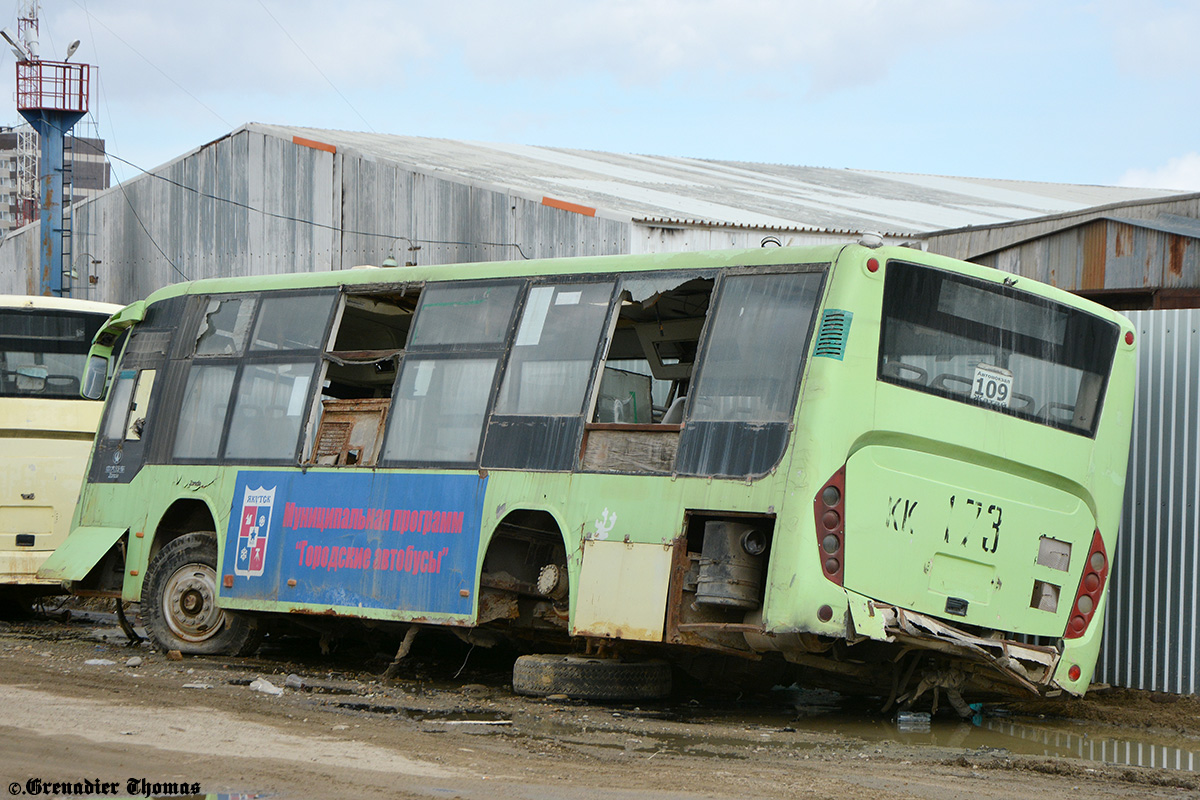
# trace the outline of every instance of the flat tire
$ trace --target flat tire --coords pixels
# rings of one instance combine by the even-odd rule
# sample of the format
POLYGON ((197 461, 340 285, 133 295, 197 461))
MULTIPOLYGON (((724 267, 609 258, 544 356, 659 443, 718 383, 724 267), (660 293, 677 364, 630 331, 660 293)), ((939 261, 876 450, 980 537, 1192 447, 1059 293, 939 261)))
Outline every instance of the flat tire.
POLYGON ((659 660, 637 661, 622 661, 618 659, 555 655, 524 655, 515 660, 513 674, 513 689, 518 694, 542 697, 559 694, 575 699, 631 701, 665 698, 671 691, 671 670, 667 663, 659 660))
POLYGON ((196 655, 249 655, 257 649, 262 636, 252 619, 220 609, 217 603, 217 542, 215 533, 206 530, 183 535, 165 544, 148 565, 141 598, 142 615, 148 635, 160 650, 196 655))

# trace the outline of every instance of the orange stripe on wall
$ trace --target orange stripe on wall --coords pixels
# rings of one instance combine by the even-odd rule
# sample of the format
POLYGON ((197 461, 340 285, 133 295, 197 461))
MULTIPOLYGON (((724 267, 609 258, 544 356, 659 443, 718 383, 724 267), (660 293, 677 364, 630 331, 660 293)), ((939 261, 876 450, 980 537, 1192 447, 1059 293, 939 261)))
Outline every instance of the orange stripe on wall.
POLYGON ((293 144, 300 145, 331 153, 336 154, 336 146, 331 144, 308 139, 297 136, 293 136, 293 144))
POLYGON ((594 217, 597 209, 548 197, 543 197, 541 203, 546 206, 581 214, 587 216, 594 217))

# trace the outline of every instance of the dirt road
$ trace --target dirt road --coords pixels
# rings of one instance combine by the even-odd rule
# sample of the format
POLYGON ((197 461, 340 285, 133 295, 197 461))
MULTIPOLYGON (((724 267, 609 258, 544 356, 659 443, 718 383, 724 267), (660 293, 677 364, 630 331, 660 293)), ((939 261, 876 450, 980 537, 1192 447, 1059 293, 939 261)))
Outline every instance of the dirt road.
MULTIPOLYGON (((1200 778, 1188 770, 1117 766, 1077 758, 1028 754, 979 742, 987 727, 946 720, 913 735, 867 706, 846 706, 825 693, 794 690, 748 697, 684 694, 660 705, 591 705, 517 697, 507 686, 509 659, 419 638, 399 680, 380 679, 386 656, 357 645, 323 657, 310 640, 279 641, 255 659, 190 658, 175 662, 145 647, 130 647, 102 615, 66 623, 39 621, 0 623, 0 779, 16 797, 53 782, 93 781, 92 787, 116 783, 120 796, 162 794, 173 788, 204 793, 261 793, 286 798, 610 798, 615 799, 793 797, 884 800, 890 798, 1171 798, 1200 796, 1200 778), (272 696, 251 686, 258 677, 284 688, 289 674, 305 683, 272 696)), ((1127 693, 1064 707, 1066 712, 1093 720, 1079 731, 1107 730, 1165 737, 1179 745, 1174 752, 1200 751, 1200 724, 1193 698, 1165 704, 1127 693)), ((1035 717, 998 717, 1002 726, 1054 731, 1070 739, 1073 724, 1035 717)))

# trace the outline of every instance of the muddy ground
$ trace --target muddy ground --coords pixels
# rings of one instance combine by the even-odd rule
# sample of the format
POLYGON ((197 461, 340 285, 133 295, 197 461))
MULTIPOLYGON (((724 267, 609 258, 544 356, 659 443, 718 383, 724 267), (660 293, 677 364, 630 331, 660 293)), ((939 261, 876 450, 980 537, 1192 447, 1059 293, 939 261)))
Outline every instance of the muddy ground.
POLYGON ((68 622, 39 618, 0 623, 0 784, 26 797, 30 779, 54 782, 91 780, 117 784, 127 797, 130 779, 147 781, 136 794, 160 784, 198 784, 201 793, 256 793, 285 798, 684 798, 807 797, 883 800, 893 798, 1200 798, 1200 730, 1200 705, 1195 698, 1171 698, 1127 691, 1097 691, 1080 701, 990 709, 973 723, 938 717, 928 729, 878 712, 878 701, 850 701, 824 691, 793 688, 741 695, 686 686, 667 702, 648 704, 589 704, 515 696, 508 685, 512 657, 423 634, 395 680, 380 677, 391 656, 354 639, 323 656, 314 638, 276 636, 255 658, 169 658, 144 646, 128 647, 111 614, 78 613, 68 622), (305 684, 276 696, 251 688, 258 677, 283 688, 290 674, 305 684))

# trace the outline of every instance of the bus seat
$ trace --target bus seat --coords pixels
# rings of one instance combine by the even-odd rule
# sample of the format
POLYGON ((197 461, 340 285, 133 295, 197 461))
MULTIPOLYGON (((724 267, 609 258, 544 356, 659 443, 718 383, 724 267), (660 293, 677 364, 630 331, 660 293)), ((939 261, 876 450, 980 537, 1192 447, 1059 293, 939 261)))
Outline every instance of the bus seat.
POLYGON ((1032 412, 1035 402, 1033 397, 1025 394, 1013 393, 1011 396, 1009 407, 1012 410, 1023 412, 1032 412))
POLYGON ((663 415, 659 424, 681 424, 683 419, 683 414, 686 400, 686 396, 681 395, 675 398, 663 415))
POLYGON ((80 388, 80 380, 77 376, 61 375, 51 375, 46 378, 46 385, 49 389, 51 387, 57 392, 66 392, 76 396, 79 392, 80 388))
POLYGON ((969 394, 973 385, 973 381, 969 378, 949 373, 942 373, 935 378, 930 384, 930 388, 942 390, 954 394, 969 394))
POLYGON ((882 376, 893 378, 909 383, 925 385, 928 379, 928 373, 925 369, 898 361, 889 361, 883 365, 881 372, 882 376))
POLYGON ((1059 402, 1047 402, 1037 413, 1037 417, 1046 421, 1070 423, 1074 421, 1075 409, 1075 405, 1059 402))

